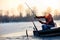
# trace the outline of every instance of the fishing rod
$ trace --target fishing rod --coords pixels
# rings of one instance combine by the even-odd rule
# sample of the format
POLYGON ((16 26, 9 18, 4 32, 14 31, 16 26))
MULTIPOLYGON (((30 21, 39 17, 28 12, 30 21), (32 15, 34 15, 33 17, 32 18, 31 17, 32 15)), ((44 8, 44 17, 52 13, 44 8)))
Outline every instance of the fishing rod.
POLYGON ((31 10, 33 14, 32 15, 36 16, 33 11, 26 2, 25 3, 30 10, 31 10))
MULTIPOLYGON (((33 11, 26 2, 25 3, 30 10, 32 11, 32 15, 36 16, 33 11)), ((35 30, 38 30, 33 20, 32 21, 32 22, 35 28, 35 30)))

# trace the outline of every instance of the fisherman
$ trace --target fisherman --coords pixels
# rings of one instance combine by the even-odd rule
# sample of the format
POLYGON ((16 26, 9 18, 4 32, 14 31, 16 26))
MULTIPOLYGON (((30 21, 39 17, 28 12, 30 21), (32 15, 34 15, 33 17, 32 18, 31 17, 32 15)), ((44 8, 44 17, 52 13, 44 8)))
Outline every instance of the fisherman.
POLYGON ((35 17, 40 19, 41 18, 45 18, 46 22, 41 22, 43 21, 39 20, 40 23, 44 25, 42 25, 42 30, 51 29, 51 27, 54 27, 55 25, 51 14, 49 13, 45 13, 45 16, 37 16, 35 17))
POLYGON ((55 26, 52 15, 49 13, 47 12, 46 11, 44 16, 36 16, 35 18, 41 19, 39 18, 45 18, 46 22, 42 22, 41 20, 37 20, 42 24, 43 24, 42 26, 42 30, 52 29, 50 28, 54 27, 55 27, 55 26))

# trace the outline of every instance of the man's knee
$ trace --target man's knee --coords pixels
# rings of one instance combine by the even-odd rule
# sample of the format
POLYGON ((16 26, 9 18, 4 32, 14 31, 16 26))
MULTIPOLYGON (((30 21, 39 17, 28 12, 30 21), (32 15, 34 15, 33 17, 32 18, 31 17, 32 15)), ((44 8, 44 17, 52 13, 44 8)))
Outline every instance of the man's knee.
POLYGON ((47 26, 44 24, 42 26, 42 30, 45 30, 47 26))

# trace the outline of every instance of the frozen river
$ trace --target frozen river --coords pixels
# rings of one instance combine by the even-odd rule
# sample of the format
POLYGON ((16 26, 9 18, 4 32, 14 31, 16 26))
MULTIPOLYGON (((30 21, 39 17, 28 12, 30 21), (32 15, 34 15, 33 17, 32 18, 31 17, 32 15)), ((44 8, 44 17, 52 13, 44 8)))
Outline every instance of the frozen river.
MULTIPOLYGON (((55 39, 58 39, 59 40, 60 39, 60 37, 49 37, 47 38, 45 37, 45 38, 37 38, 33 36, 33 27, 35 26, 32 24, 32 22, 13 22, 13 23, 0 23, 0 37, 3 38, 3 40, 55 40, 55 39), (28 32, 29 37, 28 38, 26 37, 26 28, 28 32)), ((42 28, 41 28, 41 24, 38 21, 34 22, 37 27, 40 31, 42 28)), ((57 27, 60 27, 60 21, 58 20, 58 21, 55 21, 56 24, 57 24, 57 27)), ((1 40, 2 40, 2 39, 1 40)))

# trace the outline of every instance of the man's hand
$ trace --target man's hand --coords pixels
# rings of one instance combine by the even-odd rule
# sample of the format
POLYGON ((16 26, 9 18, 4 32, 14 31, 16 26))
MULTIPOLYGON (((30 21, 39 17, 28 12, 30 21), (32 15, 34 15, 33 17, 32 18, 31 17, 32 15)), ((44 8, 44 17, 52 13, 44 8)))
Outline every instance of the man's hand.
POLYGON ((36 19, 38 17, 36 16, 33 18, 36 19))

